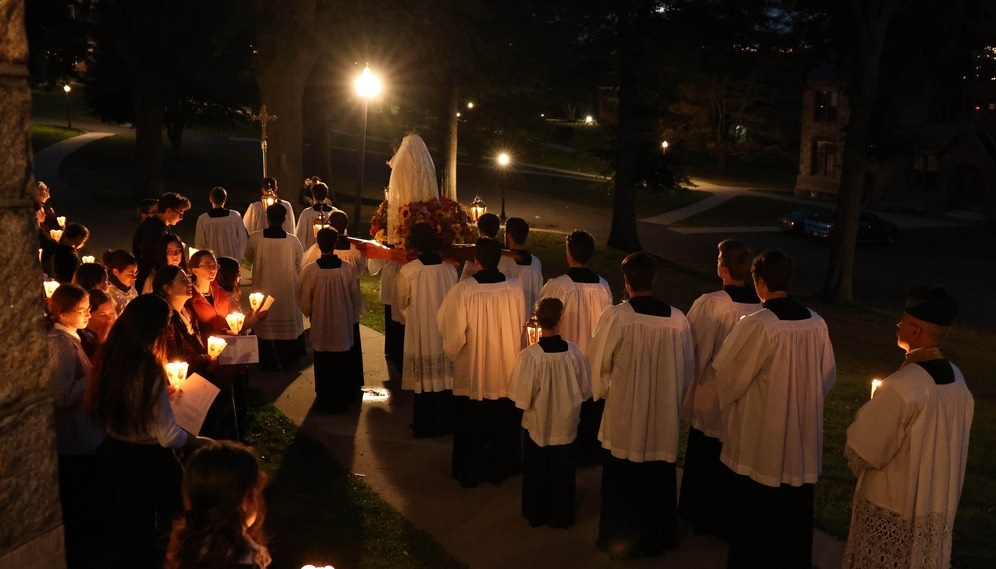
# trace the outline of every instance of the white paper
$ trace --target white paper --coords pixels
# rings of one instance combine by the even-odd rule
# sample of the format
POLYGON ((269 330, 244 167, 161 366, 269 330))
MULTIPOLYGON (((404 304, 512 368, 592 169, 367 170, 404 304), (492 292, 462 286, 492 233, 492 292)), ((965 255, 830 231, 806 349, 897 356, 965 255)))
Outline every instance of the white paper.
POLYGON ((271 306, 275 299, 268 294, 260 307, 260 311, 264 311, 268 310, 271 306))
POLYGON ((227 346, 219 356, 218 363, 222 365, 246 364, 259 363, 259 355, 258 340, 256 336, 252 335, 238 336, 225 335, 220 337, 226 340, 227 346))
POLYGON ((173 394, 170 398, 170 404, 173 410, 176 422, 181 427, 193 434, 199 434, 209 408, 220 390, 203 377, 196 373, 188 376, 179 392, 173 394))

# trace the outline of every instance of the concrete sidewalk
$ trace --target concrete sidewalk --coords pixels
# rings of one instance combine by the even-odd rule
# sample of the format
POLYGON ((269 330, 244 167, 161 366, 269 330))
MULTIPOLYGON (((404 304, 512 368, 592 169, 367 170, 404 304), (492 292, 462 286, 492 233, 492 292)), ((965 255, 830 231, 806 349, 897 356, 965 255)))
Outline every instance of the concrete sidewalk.
MULTIPOLYGON (((296 373, 273 374, 253 373, 253 386, 312 437, 320 442, 340 461, 419 528, 430 533, 453 557, 475 569, 574 567, 617 567, 648 568, 665 566, 677 569, 720 569, 725 567, 727 546, 719 539, 693 535, 686 524, 681 524, 680 548, 658 558, 613 562, 593 545, 597 532, 601 470, 595 466, 577 470, 577 523, 569 529, 531 528, 520 514, 521 476, 511 477, 498 486, 486 484, 474 489, 463 489, 450 475, 451 438, 413 439, 408 430, 412 410, 412 394, 401 390, 398 379, 391 380, 383 355, 383 335, 367 328, 361 328, 367 389, 361 408, 344 415, 327 415, 310 410, 314 397, 314 379, 311 367, 296 373)), ((844 544, 819 531, 814 531, 814 565, 821 569, 835 569, 841 565, 844 544)))

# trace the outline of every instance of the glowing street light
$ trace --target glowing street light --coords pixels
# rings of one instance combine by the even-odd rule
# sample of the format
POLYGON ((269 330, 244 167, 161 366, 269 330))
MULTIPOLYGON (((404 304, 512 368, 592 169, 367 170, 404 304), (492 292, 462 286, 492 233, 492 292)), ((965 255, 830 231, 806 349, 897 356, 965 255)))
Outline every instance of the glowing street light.
POLYGON ((666 154, 667 149, 669 146, 669 145, 668 141, 664 140, 661 144, 662 149, 662 153, 666 154))
POLYGON ((354 230, 354 235, 358 235, 360 221, 365 169, 364 169, 368 111, 369 100, 379 95, 382 88, 381 80, 371 72, 369 66, 365 66, 362 72, 355 81, 354 85, 357 93, 363 99, 363 123, 360 156, 359 184, 356 191, 353 220, 354 230))
POLYGON ((595 121, 592 115, 587 115, 584 120, 584 124, 589 125, 593 125, 595 121))
POLYGON ((66 96, 67 124, 67 128, 72 130, 71 117, 71 87, 68 83, 64 85, 63 89, 66 96))
POLYGON ((472 109, 475 107, 475 103, 471 101, 467 103, 467 109, 472 109))
MULTIPOLYGON (((504 170, 507 168, 511 160, 510 155, 502 151, 496 158, 497 164, 504 170)), ((501 190, 502 194, 501 197, 501 207, 500 218, 503 223, 506 221, 505 198, 505 181, 503 180, 501 190)))

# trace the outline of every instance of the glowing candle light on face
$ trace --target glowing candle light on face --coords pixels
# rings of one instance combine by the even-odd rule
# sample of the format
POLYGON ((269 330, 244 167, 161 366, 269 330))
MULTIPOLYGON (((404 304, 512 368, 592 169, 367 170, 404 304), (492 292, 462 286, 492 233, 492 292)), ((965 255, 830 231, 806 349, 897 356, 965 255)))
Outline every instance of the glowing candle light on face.
POLYGON ((222 338, 214 336, 210 336, 207 340, 207 345, 208 355, 212 357, 218 357, 227 345, 227 341, 222 338))
POLYGON ((257 310, 260 306, 265 298, 264 294, 259 292, 249 294, 249 300, 250 306, 252 310, 257 310))
POLYGON ((237 312, 229 314, 226 319, 230 329, 236 334, 240 332, 242 327, 244 323, 245 318, 244 314, 237 312))
POLYGON ((45 281, 43 284, 46 298, 50 298, 55 291, 60 285, 59 281, 50 280, 52 281, 45 281))
POLYGON ((178 361, 176 362, 170 362, 165 364, 165 368, 168 380, 171 385, 176 388, 180 388, 186 379, 188 370, 188 362, 178 361))
POLYGON ((882 380, 878 379, 873 379, 871 383, 871 398, 874 398, 875 394, 877 390, 882 384, 882 380))

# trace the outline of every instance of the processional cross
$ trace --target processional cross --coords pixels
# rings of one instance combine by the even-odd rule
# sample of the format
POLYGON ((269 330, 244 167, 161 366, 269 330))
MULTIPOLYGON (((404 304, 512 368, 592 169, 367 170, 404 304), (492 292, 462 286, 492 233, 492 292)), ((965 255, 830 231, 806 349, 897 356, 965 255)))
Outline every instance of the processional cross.
POLYGON ((267 129, 267 122, 273 121, 277 120, 277 116, 268 114, 265 103, 263 104, 258 114, 254 114, 250 117, 252 121, 261 123, 261 145, 262 155, 263 177, 267 177, 267 129))

